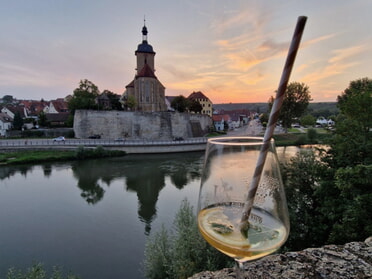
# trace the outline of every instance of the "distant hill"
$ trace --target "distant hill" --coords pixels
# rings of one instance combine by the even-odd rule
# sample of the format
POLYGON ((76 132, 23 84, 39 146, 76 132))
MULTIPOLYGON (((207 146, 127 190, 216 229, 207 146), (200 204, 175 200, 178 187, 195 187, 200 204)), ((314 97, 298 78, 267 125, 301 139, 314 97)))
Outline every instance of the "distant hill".
POLYGON ((266 103, 229 103, 227 104, 213 104, 213 108, 216 110, 220 110, 222 109, 228 111, 236 110, 241 109, 246 109, 253 112, 263 113, 268 112, 268 104, 266 103))
MULTIPOLYGON (((220 110, 222 109, 228 111, 240 109, 246 109, 253 112, 262 113, 268 113, 268 103, 229 103, 227 104, 213 104, 213 108, 216 110, 220 110)), ((309 104, 308 109, 309 113, 315 116, 322 116, 327 117, 338 114, 339 111, 337 107, 337 102, 314 102, 309 104)))

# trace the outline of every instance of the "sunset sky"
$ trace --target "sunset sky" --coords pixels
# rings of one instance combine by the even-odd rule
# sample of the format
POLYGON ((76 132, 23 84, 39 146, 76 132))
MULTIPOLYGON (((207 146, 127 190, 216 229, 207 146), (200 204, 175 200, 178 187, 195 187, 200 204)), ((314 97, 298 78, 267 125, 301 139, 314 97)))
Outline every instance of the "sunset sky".
POLYGON ((134 79, 136 63, 134 52, 142 40, 141 30, 145 19, 148 30, 148 42, 154 47, 156 75, 166 88, 166 95, 188 95, 194 91, 202 91, 214 103, 267 102, 277 88, 298 16, 304 15, 308 17, 300 49, 297 55, 290 81, 302 82, 308 85, 314 102, 334 101, 348 85, 350 81, 365 77, 372 78, 372 0, 366 0, 260 0, 164 0, 154 1, 104 0, 0 0, 0 97, 11 95, 18 99, 50 100, 71 95, 81 79, 89 79, 102 91, 106 89, 122 95, 127 84, 134 79))

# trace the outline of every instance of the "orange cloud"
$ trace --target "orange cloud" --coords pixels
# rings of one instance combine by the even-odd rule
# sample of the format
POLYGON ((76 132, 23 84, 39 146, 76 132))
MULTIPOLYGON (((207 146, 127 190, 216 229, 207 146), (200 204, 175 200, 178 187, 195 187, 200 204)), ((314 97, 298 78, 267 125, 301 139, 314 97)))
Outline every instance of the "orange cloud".
POLYGON ((306 75, 302 78, 305 82, 309 82, 313 83, 320 80, 323 80, 330 77, 344 73, 348 69, 354 67, 361 63, 354 61, 348 61, 350 58, 367 50, 367 46, 363 45, 358 45, 360 46, 355 46, 347 48, 341 49, 337 49, 330 52, 334 55, 327 61, 326 65, 320 65, 311 73, 306 75))

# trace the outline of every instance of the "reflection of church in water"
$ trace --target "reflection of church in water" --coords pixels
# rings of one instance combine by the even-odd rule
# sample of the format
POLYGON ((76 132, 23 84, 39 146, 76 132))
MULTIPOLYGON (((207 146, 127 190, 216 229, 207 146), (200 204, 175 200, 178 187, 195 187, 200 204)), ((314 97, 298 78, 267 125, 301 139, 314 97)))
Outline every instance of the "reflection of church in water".
POLYGON ((135 53, 137 60, 136 74, 134 80, 129 83, 126 87, 126 89, 122 97, 122 101, 129 101, 130 99, 134 100, 135 105, 132 109, 136 111, 150 112, 163 111, 167 111, 167 106, 165 100, 165 88, 157 78, 155 75, 155 53, 152 46, 148 43, 147 38, 148 31, 145 24, 142 29, 142 43, 138 45, 137 49, 135 53))

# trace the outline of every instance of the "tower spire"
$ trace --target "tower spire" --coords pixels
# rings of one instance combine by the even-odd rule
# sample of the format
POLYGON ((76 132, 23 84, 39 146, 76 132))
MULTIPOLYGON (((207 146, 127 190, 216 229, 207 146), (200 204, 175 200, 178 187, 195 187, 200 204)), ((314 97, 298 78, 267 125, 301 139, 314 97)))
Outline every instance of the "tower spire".
POLYGON ((143 43, 147 43, 147 35, 148 33, 146 25, 146 20, 144 15, 144 25, 142 29, 142 41, 143 43))

